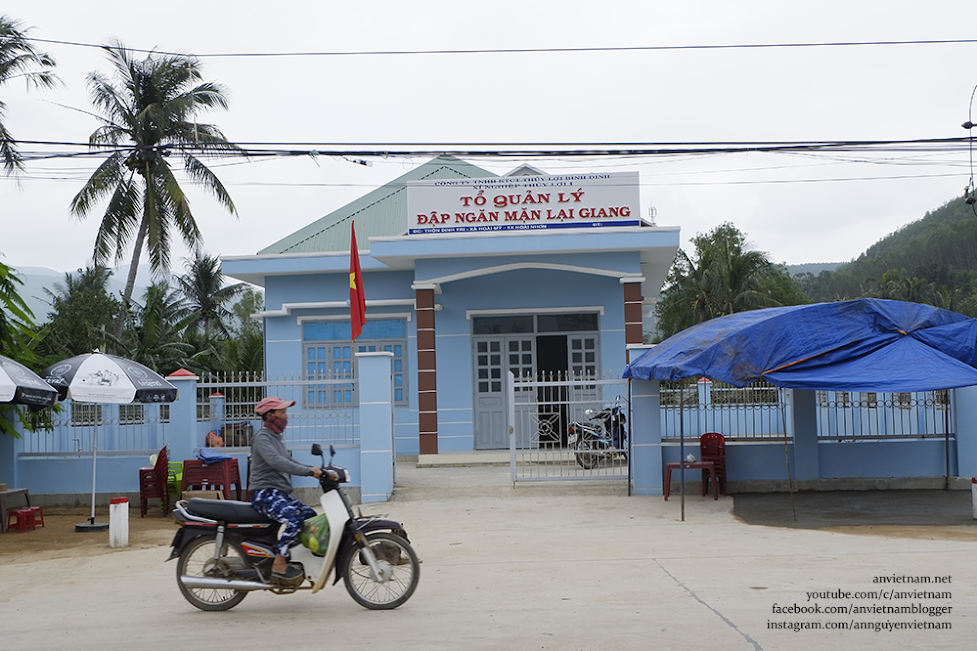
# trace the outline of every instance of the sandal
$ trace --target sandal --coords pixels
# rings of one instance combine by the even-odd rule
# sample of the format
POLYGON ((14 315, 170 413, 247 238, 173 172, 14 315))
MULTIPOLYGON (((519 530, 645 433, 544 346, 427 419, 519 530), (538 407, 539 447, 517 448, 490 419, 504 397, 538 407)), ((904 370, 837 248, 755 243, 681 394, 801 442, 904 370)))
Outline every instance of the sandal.
POLYGON ((272 572, 272 581, 281 581, 291 583, 304 578, 304 570, 297 566, 290 564, 283 573, 276 572, 272 572))

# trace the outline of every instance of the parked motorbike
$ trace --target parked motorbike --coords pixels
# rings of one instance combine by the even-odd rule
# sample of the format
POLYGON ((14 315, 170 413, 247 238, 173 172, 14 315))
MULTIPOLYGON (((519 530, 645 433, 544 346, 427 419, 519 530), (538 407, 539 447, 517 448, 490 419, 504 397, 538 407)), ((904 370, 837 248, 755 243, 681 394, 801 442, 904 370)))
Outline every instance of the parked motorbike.
POLYGON ((618 399, 618 404, 598 411, 587 409, 584 413, 589 422, 573 422, 568 427, 568 447, 575 451, 575 461, 584 469, 595 469, 604 462, 617 457, 627 460, 627 445, 626 419, 618 399))
POLYGON ((195 498, 178 501, 174 514, 181 527, 172 541, 172 552, 167 560, 178 559, 176 570, 178 587, 189 603, 204 611, 225 611, 237 605, 252 591, 266 591, 275 594, 291 594, 299 590, 319 591, 334 573, 333 585, 342 579, 349 594, 359 604, 369 609, 393 609, 405 603, 413 594, 419 581, 419 561, 400 522, 355 514, 348 499, 339 487, 350 480, 348 469, 332 465, 335 449, 330 445, 330 461, 327 466, 321 447, 315 443, 311 452, 322 459, 323 472, 319 482, 323 492, 320 502, 329 526, 328 542, 322 547, 297 545, 291 549, 291 562, 303 571, 295 581, 286 584, 272 577, 272 566, 280 524, 255 511, 249 502, 195 498))

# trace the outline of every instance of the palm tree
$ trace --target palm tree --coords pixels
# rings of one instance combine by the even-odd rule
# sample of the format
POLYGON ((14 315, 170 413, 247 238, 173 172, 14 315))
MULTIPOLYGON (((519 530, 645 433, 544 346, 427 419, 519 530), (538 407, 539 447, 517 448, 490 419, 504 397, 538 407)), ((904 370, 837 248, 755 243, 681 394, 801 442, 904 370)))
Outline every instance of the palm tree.
POLYGON ((246 288, 241 292, 240 297, 230 308, 233 317, 230 326, 231 336, 219 342, 214 360, 214 367, 226 372, 261 373, 264 367, 263 359, 264 347, 264 332, 260 321, 252 319, 252 315, 261 311, 264 306, 264 295, 252 288, 246 288))
POLYGON ((26 356, 30 356, 32 348, 28 343, 36 338, 32 312, 19 292, 19 286, 23 285, 23 281, 12 268, 0 262, 0 353, 27 364, 26 356))
POLYGON ((764 252, 748 249, 744 235, 730 223, 724 223, 705 235, 697 235, 692 241, 696 251, 695 258, 679 250, 656 309, 659 331, 666 337, 695 324, 720 316, 737 312, 780 305, 785 300, 797 300, 803 296, 787 272, 770 261, 764 252))
POLYGON ((188 365, 193 355, 193 346, 182 340, 179 327, 179 316, 182 310, 182 299, 177 291, 171 290, 165 282, 159 282, 148 287, 145 292, 143 305, 134 304, 134 309, 129 316, 130 324, 121 340, 117 342, 121 349, 122 355, 160 372, 165 375, 188 365))
POLYGON ((225 278, 221 272, 219 257, 198 253, 193 259, 187 262, 185 275, 177 277, 177 287, 184 294, 186 315, 184 322, 185 328, 190 331, 202 330, 205 341, 209 341, 213 333, 225 337, 230 335, 226 322, 232 315, 228 308, 231 303, 245 288, 245 284, 241 283, 225 286, 225 278))
MULTIPOLYGON (((13 269, 0 262, 0 353, 32 368, 41 368, 42 361, 34 349, 42 342, 43 332, 39 335, 33 321, 33 314, 18 291, 23 282, 13 269)), ((30 430, 34 428, 33 422, 27 418, 22 410, 3 409, 8 405, 0 405, 0 435, 8 434, 17 439, 20 435, 15 426, 14 415, 24 428, 30 430)))
POLYGON ((207 189, 230 212, 236 215, 236 208, 221 182, 196 154, 240 153, 215 126, 191 121, 199 111, 211 108, 227 109, 227 101, 221 85, 202 81, 200 65, 194 57, 152 54, 138 61, 119 41, 104 47, 116 73, 116 83, 95 71, 88 75, 88 85, 102 124, 88 139, 92 148, 123 145, 112 151, 71 202, 71 213, 84 218, 101 198, 110 198, 95 242, 94 263, 106 264, 112 256, 119 263, 127 247, 132 246, 130 265, 114 335, 120 339, 143 247, 147 250, 153 271, 158 277, 168 272, 170 261, 170 230, 176 228, 186 245, 195 251, 201 246, 202 235, 168 159, 174 152, 182 159, 184 171, 191 181, 207 189))
MULTIPOLYGON (((31 28, 21 28, 21 23, 5 15, 0 15, 0 86, 11 79, 23 76, 29 87, 42 87, 51 88, 59 85, 60 81, 51 70, 55 67, 55 61, 48 55, 37 51, 26 37, 31 28)), ((0 100, 0 157, 3 161, 3 167, 8 175, 23 168, 23 161, 16 147, 13 137, 4 124, 3 119, 6 105, 0 100)))

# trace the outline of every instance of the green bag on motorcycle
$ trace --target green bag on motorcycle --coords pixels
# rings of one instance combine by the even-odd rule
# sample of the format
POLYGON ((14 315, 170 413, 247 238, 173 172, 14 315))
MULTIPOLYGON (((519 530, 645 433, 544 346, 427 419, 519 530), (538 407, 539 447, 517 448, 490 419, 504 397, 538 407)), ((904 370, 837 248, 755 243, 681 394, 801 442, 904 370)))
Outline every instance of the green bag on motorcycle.
POLYGON ((315 556, 325 556, 327 550, 330 537, 330 529, 328 520, 326 514, 321 514, 305 520, 299 535, 299 542, 310 550, 315 556))

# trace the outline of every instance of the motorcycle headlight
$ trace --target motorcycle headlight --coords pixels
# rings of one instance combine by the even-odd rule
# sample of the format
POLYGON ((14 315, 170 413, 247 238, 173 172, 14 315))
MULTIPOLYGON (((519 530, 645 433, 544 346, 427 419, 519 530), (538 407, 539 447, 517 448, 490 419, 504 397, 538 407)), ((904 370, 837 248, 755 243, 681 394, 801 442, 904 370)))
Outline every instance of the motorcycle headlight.
POLYGON ((331 474, 330 479, 338 483, 347 483, 351 481, 351 476, 347 468, 335 466, 331 466, 326 469, 329 474, 331 474), (335 480, 331 478, 335 476, 335 480))

